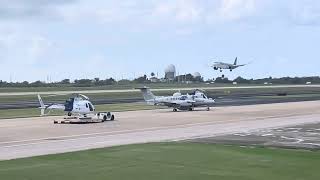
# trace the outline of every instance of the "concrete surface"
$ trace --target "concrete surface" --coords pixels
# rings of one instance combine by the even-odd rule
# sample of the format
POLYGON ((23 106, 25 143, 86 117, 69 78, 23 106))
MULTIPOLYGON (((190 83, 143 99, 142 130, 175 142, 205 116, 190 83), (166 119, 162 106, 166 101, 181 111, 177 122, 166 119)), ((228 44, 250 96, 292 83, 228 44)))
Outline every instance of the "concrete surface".
POLYGON ((320 123, 313 123, 309 124, 306 124, 286 127, 266 129, 246 132, 231 134, 232 135, 219 136, 189 140, 195 142, 209 143, 220 144, 231 144, 248 146, 253 145, 266 146, 275 147, 307 149, 314 150, 320 150, 320 123))
POLYGON ((175 113, 170 110, 138 111, 116 113, 116 121, 97 124, 84 124, 80 125, 74 124, 53 124, 53 120, 61 117, 47 117, 16 119, 0 120, 0 160, 4 160, 41 155, 69 152, 88 149, 138 143, 170 141, 207 137, 246 132, 255 130, 294 125, 320 122, 320 101, 312 101, 308 102, 282 103, 277 104, 238 106, 222 107, 216 108, 211 111, 179 112, 175 113))

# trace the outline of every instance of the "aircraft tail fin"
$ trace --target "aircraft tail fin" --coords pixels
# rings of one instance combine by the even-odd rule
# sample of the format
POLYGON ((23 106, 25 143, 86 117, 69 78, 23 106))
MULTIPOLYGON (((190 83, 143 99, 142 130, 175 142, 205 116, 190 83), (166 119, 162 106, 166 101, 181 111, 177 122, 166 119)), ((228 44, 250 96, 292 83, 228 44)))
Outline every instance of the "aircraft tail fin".
POLYGON ((38 100, 40 104, 40 107, 39 107, 41 111, 41 116, 45 116, 45 111, 46 107, 45 104, 44 104, 42 99, 40 95, 38 93, 38 100))
POLYGON ((40 95, 38 93, 38 100, 40 104, 41 109, 42 108, 45 108, 45 106, 42 99, 40 95))
POLYGON ((135 88, 138 89, 141 91, 145 101, 147 101, 147 102, 155 99, 157 97, 151 92, 150 88, 146 87, 142 87, 144 88, 135 88))
POLYGON ((236 56, 234 63, 234 65, 237 65, 237 58, 236 56))

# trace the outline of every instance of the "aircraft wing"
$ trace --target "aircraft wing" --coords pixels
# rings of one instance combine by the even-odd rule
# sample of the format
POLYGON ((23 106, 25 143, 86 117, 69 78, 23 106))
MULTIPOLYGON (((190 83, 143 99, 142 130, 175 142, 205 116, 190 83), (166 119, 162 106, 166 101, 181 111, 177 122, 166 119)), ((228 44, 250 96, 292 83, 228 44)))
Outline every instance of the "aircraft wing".
POLYGON ((177 100, 175 101, 170 102, 167 104, 170 104, 172 106, 177 106, 175 105, 182 106, 191 106, 196 102, 192 100, 177 100))
POLYGON ((240 67, 248 65, 249 64, 243 64, 239 65, 236 65, 236 67, 240 67))
POLYGON ((245 64, 237 65, 237 67, 240 67, 252 64, 254 62, 252 61, 248 62, 250 63, 245 64))

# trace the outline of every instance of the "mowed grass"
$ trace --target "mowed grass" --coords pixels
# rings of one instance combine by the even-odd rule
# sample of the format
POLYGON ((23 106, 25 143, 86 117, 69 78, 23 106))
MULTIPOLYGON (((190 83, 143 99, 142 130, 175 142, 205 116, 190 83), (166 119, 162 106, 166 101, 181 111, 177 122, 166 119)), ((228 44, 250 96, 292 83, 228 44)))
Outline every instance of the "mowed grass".
MULTIPOLYGON (((149 110, 161 108, 162 107, 155 106, 151 106, 146 104, 140 103, 122 103, 120 104, 114 104, 96 105, 95 107, 97 112, 115 112, 130 111, 145 110, 149 110)), ((0 110, 0 119, 16 118, 20 118, 35 117, 40 116, 40 109, 36 108, 29 108, 25 109, 16 109, 0 110)), ((55 116, 60 115, 64 115, 64 111, 53 111, 48 115, 55 116)))
MULTIPOLYGON (((215 84, 195 83, 191 84, 169 83, 160 83, 142 84, 138 84, 134 83, 132 84, 118 84, 102 86, 82 87, 76 87, 65 85, 66 86, 54 87, 2 87, 0 88, 0 92, 38 92, 59 91, 72 91, 93 90, 121 90, 132 89, 138 87, 148 86, 148 87, 156 89, 167 88, 190 88, 194 87, 196 88, 200 86, 203 87, 231 87, 235 85, 229 84, 221 84, 217 83, 215 84)), ((264 86, 266 85, 260 84, 240 84, 236 86, 264 86)))
POLYGON ((230 146, 190 143, 155 143, 153 144, 132 145, 62 154, 37 157, 0 162, 0 175, 1 179, 8 180, 66 180, 74 179, 79 180, 99 180, 103 179, 124 180, 175 180, 179 179, 188 180, 193 180, 197 179, 206 180, 269 180, 273 179, 282 180, 319 180, 320 152, 312 152, 300 150, 271 149, 267 148, 244 148, 236 146, 230 146))

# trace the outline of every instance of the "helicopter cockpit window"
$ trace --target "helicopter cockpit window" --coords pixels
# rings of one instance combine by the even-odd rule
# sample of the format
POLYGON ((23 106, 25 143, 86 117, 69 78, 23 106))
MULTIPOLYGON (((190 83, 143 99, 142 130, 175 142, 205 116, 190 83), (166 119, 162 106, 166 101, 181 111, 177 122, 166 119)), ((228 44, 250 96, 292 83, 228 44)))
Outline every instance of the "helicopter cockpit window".
POLYGON ((94 111, 93 107, 91 103, 88 103, 90 111, 94 111))

